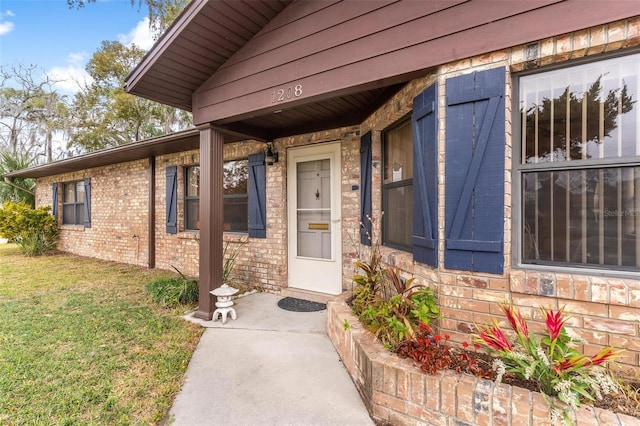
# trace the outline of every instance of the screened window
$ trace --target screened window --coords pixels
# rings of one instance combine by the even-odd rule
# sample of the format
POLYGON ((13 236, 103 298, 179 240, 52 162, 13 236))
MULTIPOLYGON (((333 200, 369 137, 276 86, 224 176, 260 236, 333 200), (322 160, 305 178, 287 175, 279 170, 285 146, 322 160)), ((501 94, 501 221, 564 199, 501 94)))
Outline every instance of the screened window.
POLYGON ((85 192, 84 181, 76 181, 74 182, 68 182, 63 184, 63 224, 76 225, 84 225, 84 214, 85 192))
POLYGON ((413 143, 411 122, 407 121, 383 133, 383 244, 387 246, 411 251, 411 241, 413 226, 413 143))
MULTIPOLYGON (((248 195, 247 191, 248 171, 248 160, 226 161, 223 166, 224 209, 224 230, 232 232, 248 232, 248 195)), ((200 226, 199 206, 200 190, 200 166, 192 166, 185 168, 185 230, 198 230, 200 226)))
POLYGON ((521 250, 523 263, 558 264, 636 270, 640 267, 640 114, 637 102, 640 77, 640 55, 631 55, 523 77, 519 80, 520 88, 521 156, 517 167, 521 189, 521 250))
POLYGON ((190 230, 198 230, 200 227, 199 204, 200 190, 200 166, 191 166, 186 168, 185 169, 185 199, 184 203, 185 209, 185 229, 190 230))

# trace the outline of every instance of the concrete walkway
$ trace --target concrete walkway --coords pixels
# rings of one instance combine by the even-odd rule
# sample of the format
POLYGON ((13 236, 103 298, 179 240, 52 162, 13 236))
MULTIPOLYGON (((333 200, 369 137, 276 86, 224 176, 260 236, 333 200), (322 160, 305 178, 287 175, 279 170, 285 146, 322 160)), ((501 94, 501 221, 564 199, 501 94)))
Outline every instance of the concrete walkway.
POLYGON ((286 311, 276 306, 280 296, 264 293, 255 293, 236 299, 237 320, 228 319, 226 323, 189 319, 207 327, 187 369, 186 382, 170 410, 168 424, 179 426, 212 425, 303 425, 307 426, 334 425, 348 426, 374 425, 353 383, 326 334, 326 310, 308 313, 286 311))

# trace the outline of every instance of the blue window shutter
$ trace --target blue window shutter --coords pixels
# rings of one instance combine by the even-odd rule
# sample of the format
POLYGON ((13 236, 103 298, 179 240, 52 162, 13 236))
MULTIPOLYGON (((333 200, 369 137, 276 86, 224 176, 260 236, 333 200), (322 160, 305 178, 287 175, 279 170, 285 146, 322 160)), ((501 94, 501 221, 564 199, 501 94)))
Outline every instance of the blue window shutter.
POLYGON ((360 208, 360 243, 366 245, 371 246, 372 228, 371 218, 372 212, 372 133, 370 131, 361 137, 360 142, 360 199, 361 203, 360 208))
POLYGON ((57 221, 58 217, 58 184, 59 183, 55 182, 52 185, 52 214, 55 218, 57 221))
POLYGON ((437 177, 437 88, 435 84, 428 88, 414 99, 412 119, 414 164, 413 177, 413 228, 412 243, 414 260, 433 266, 437 266, 438 260, 437 230, 438 214, 437 177))
POLYGON ((177 234, 177 166, 170 166, 166 168, 166 232, 169 234, 177 234))
POLYGON ((84 181, 85 198, 84 207, 84 228, 91 228, 91 178, 85 178, 84 181))
POLYGON ((445 222, 446 245, 445 250, 445 268, 494 273, 503 273, 504 197, 505 116, 505 67, 451 78, 446 81, 447 102, 446 107, 445 222))
POLYGON ((266 238, 266 176, 265 153, 256 153, 248 156, 248 222, 248 236, 252 238, 266 238))

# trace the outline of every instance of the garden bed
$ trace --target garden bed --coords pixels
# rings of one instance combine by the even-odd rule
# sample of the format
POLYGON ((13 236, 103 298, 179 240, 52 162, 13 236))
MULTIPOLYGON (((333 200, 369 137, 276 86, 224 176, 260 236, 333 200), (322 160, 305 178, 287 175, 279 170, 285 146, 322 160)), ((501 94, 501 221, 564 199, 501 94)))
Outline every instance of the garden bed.
MULTIPOLYGON (((550 410, 541 393, 505 384, 497 385, 492 381, 450 371, 441 371, 432 375, 425 374, 413 365, 411 360, 401 358, 385 349, 372 333, 365 330, 346 302, 351 293, 346 292, 327 303, 328 315, 327 332, 370 413, 377 421, 397 425, 421 424, 440 425, 458 424, 493 425, 550 425, 550 410)), ((589 406, 583 405, 576 415, 576 425, 619 425, 640 426, 640 419, 589 406)))

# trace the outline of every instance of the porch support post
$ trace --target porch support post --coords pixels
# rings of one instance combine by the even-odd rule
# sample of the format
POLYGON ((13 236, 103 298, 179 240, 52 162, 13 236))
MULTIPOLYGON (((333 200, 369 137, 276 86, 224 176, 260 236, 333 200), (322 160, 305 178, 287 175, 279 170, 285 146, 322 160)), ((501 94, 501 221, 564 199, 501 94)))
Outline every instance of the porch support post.
POLYGON ((222 285, 223 245, 223 150, 224 138, 222 133, 209 125, 199 126, 200 134, 200 213, 199 276, 199 307, 194 316, 207 320, 211 320, 215 307, 215 296, 211 295, 210 291, 222 285))

